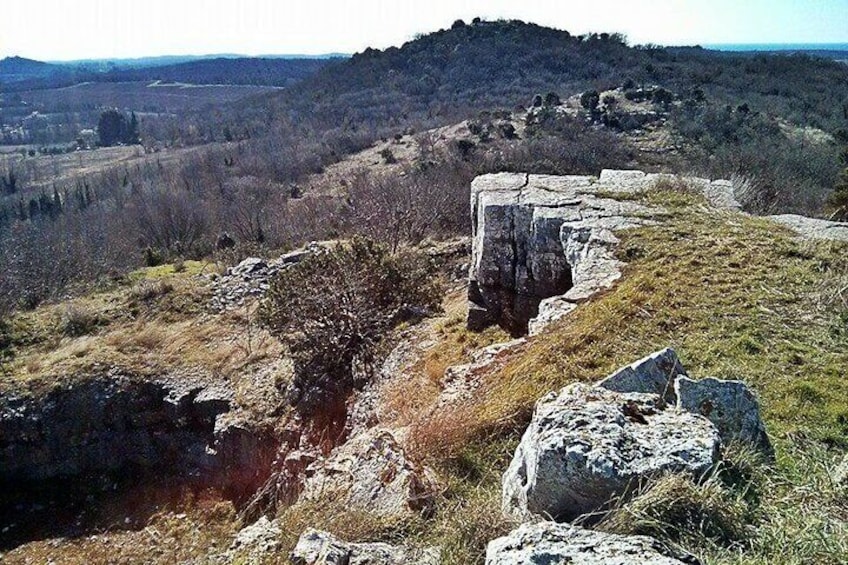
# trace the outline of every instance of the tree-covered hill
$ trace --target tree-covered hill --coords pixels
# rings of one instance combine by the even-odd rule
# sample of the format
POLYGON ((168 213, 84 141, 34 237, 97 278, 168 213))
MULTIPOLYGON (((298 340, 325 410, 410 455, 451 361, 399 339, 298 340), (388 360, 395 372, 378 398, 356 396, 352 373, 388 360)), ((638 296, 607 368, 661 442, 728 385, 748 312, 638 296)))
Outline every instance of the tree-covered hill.
POLYGON ((804 54, 725 53, 696 47, 668 48, 653 46, 628 46, 623 36, 606 33, 575 36, 568 32, 517 21, 475 22, 468 25, 458 21, 449 29, 423 35, 399 47, 382 50, 367 49, 347 60, 332 63, 281 97, 285 106, 316 113, 333 120, 363 121, 375 125, 410 117, 454 116, 488 106, 511 107, 527 103, 535 93, 551 91, 569 95, 588 88, 605 88, 631 80, 638 84, 658 84, 679 93, 698 89, 722 103, 749 103, 753 109, 779 115, 794 122, 831 131, 843 127, 848 117, 848 66, 828 59, 804 54))

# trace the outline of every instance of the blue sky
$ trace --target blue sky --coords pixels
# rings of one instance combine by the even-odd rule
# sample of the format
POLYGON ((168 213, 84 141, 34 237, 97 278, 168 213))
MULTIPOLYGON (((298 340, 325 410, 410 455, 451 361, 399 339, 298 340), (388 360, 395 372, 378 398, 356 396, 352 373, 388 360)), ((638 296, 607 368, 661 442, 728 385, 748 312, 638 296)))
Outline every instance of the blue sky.
POLYGON ((631 43, 684 44, 757 43, 848 43, 848 0, 546 0, 359 0, 39 0, 32 2, 5 0, 0 8, 0 57, 17 55, 44 60, 134 57, 173 54, 237 53, 250 54, 357 52, 369 46, 379 48, 401 44, 417 34, 447 27, 457 18, 516 18, 579 33, 608 31, 625 33, 631 43))

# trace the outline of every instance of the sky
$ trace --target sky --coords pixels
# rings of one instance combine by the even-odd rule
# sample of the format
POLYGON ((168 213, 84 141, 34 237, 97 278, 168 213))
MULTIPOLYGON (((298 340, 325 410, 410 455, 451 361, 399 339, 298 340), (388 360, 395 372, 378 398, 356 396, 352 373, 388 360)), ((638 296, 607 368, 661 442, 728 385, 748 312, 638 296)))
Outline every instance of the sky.
POLYGON ((617 32, 625 34, 631 44, 693 45, 737 43, 848 43, 848 0, 431 0, 423 1, 401 0, 43 0, 33 1, 3 0, 0 9, 0 58, 15 55, 41 60, 70 60, 92 58, 126 58, 163 55, 214 54, 311 54, 360 52, 367 47, 382 48, 412 40, 415 35, 449 27, 454 20, 517 18, 579 34, 589 32, 617 32))

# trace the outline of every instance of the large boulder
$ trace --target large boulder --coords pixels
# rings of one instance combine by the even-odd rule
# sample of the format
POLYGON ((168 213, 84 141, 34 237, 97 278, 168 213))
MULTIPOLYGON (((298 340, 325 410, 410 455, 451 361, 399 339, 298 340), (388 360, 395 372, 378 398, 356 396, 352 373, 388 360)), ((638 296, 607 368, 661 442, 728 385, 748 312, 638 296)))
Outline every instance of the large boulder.
POLYGON ((676 401, 674 383, 678 376, 686 376, 686 372, 673 349, 665 348, 616 371, 599 382, 598 386, 617 392, 633 392, 658 394, 671 404, 676 401))
POLYGON ((633 171, 603 170, 598 178, 587 176, 557 176, 504 173, 480 176, 471 185, 472 257, 469 280, 469 329, 477 330, 496 323, 516 335, 539 332, 546 325, 566 315, 577 304, 612 286, 621 276, 622 263, 615 258, 613 250, 618 243, 615 231, 651 224, 662 216, 663 210, 612 195, 645 191, 662 182, 682 182, 705 195, 712 205, 725 208, 739 208, 733 196, 731 183, 698 178, 684 178, 633 171), (562 300, 547 300, 559 296, 562 300))
POLYGON ((603 507, 613 498, 625 495, 643 480, 670 472, 682 472, 698 477, 706 474, 719 459, 720 437, 714 425, 702 416, 681 411, 669 405, 658 394, 622 393, 578 383, 546 396, 538 401, 531 421, 503 478, 503 511, 516 516, 540 515, 568 521, 603 507))
POLYGON ((416 549, 382 543, 347 543, 326 532, 310 529, 301 535, 290 557, 292 565, 406 565, 410 564, 427 565, 438 565, 440 558, 440 551, 432 548, 416 549))
POLYGON ((758 401, 745 383, 737 380, 722 380, 711 378, 696 380, 680 376, 675 382, 674 387, 679 408, 706 417, 717 427, 725 444, 738 441, 749 445, 769 456, 773 456, 773 450, 761 419, 758 401))
POLYGON ((495 539, 488 544, 485 565, 573 564, 590 565, 699 565, 699 561, 689 554, 677 551, 652 538, 643 536, 625 536, 583 529, 566 524, 544 522, 536 524, 524 524, 504 537, 495 539))
POLYGON ((388 518, 402 518, 419 512, 428 506, 435 491, 433 483, 424 469, 408 459, 403 449, 390 431, 375 428, 359 434, 335 450, 329 458, 316 461, 305 470, 307 475, 299 501, 317 501, 334 500, 349 508, 388 518))

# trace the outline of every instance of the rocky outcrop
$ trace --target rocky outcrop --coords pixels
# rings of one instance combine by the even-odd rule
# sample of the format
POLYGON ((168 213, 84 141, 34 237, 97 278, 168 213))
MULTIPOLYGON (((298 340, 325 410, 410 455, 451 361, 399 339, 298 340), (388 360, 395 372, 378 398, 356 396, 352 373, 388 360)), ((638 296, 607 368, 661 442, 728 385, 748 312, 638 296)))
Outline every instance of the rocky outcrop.
POLYGON ((848 222, 838 222, 789 214, 769 216, 769 218, 791 229, 803 237, 813 239, 818 239, 844 241, 848 241, 848 222))
POLYGON ((667 402, 673 405, 676 401, 674 383, 678 376, 686 376, 686 373, 674 350, 670 348, 666 348, 618 370, 599 382, 598 386, 614 391, 656 394, 662 397, 667 402))
POLYGON ((205 563, 217 565, 229 565, 233 563, 238 563, 244 565, 258 565, 266 562, 279 551, 282 532, 276 520, 270 520, 265 515, 254 523, 244 528, 238 532, 228 550, 222 554, 209 557, 205 563))
POLYGON ((679 409, 702 415, 711 421, 717 428, 725 444, 735 441, 744 443, 769 456, 773 456, 773 450, 760 415, 759 404, 753 394, 743 382, 736 380, 721 380, 713 378, 694 380, 681 376, 673 383, 679 409))
POLYGON ((588 530, 565 524, 544 522, 535 524, 525 524, 503 537, 495 539, 488 544, 485 565, 567 564, 596 565, 699 565, 699 561, 689 554, 675 550, 652 538, 643 536, 625 536, 588 530))
POLYGON ((348 543, 340 540, 331 534, 310 528, 301 535, 290 557, 292 565, 407 565, 411 564, 424 565, 437 565, 440 561, 440 552, 433 548, 419 550, 401 546, 395 546, 383 543, 348 543))
POLYGON ((213 277, 213 295, 211 306, 213 310, 220 311, 243 305, 246 299, 263 295, 270 287, 270 281, 278 273, 298 263, 311 254, 319 252, 327 246, 323 243, 311 242, 302 249, 287 253, 274 260, 268 261, 255 257, 246 258, 237 265, 228 269, 225 274, 213 277))
POLYGON ((521 517, 540 515, 568 521, 601 508, 614 497, 623 495, 642 481, 669 472, 680 472, 699 477, 707 473, 718 460, 720 443, 718 431, 706 418, 672 408, 657 394, 622 393, 579 383, 543 397, 537 404, 531 421, 503 478, 503 508, 506 513, 521 517))
POLYGON ((274 447, 261 431, 238 418, 225 418, 233 407, 233 392, 223 386, 210 384, 188 374, 153 380, 135 378, 113 370, 99 377, 58 387, 41 395, 18 397, 5 396, 0 401, 0 482, 15 484, 70 479, 116 472, 155 470, 159 474, 205 477, 226 472, 233 466, 250 462, 250 476, 263 471, 263 451, 269 459, 274 447))
MULTIPOLYGON (((652 224, 663 210, 628 201, 611 198, 609 194, 639 192, 673 176, 648 174, 638 171, 605 171, 598 178, 586 176, 551 176, 504 173, 481 176, 473 181, 471 193, 472 225, 472 257, 469 285, 469 329, 476 330, 498 323, 515 335, 538 332, 546 325, 568 313, 575 305, 608 288, 621 276, 622 263, 614 257, 612 250, 618 242, 614 231, 652 224)), ((730 182, 686 178, 682 180, 722 207, 735 207, 730 182)))
POLYGON ((342 504, 348 508, 387 518, 403 518, 420 512, 430 504, 435 488, 427 472, 409 460, 401 446, 388 430, 372 429, 359 434, 341 446, 335 449, 329 458, 316 461, 306 468, 306 477, 299 501, 331 500, 342 504))

